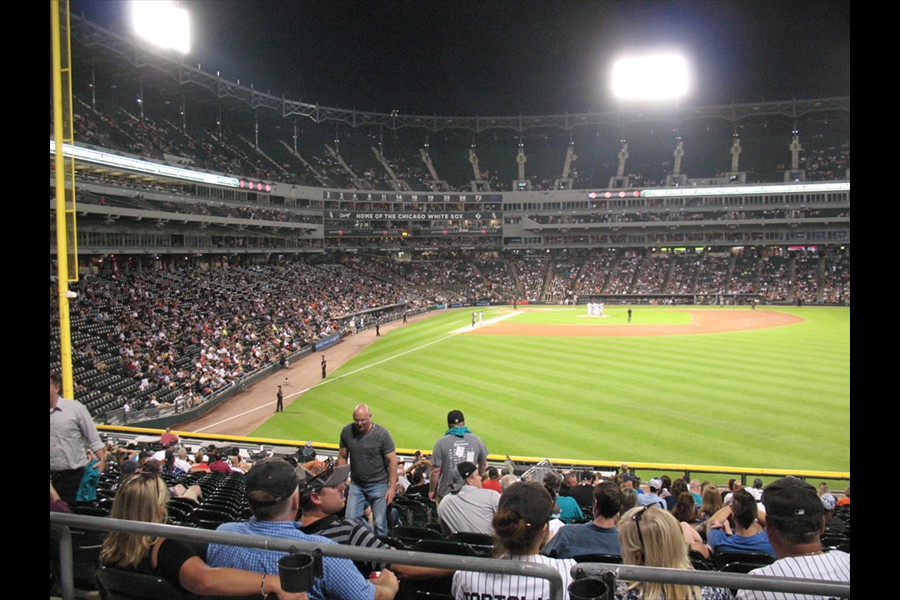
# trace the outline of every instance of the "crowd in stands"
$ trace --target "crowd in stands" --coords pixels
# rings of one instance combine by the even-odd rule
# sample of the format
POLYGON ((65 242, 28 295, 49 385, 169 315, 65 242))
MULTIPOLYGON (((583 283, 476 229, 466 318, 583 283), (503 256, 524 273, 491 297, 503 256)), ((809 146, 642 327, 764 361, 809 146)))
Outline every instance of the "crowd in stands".
MULTIPOLYGON (((86 277, 72 287, 80 294, 70 305, 76 340, 74 358, 91 372, 77 382, 79 392, 88 395, 98 382, 119 383, 117 376, 130 383, 117 393, 117 409, 130 399, 130 409, 184 402, 187 406, 323 337, 341 331, 349 315, 400 303, 412 308, 480 300, 574 303, 578 298, 593 295, 648 295, 687 294, 709 298, 708 303, 736 302, 731 296, 758 298, 761 302, 846 303, 850 300, 849 257, 803 253, 785 256, 719 255, 591 255, 561 259, 505 253, 500 255, 469 252, 463 257, 456 253, 403 263, 363 254, 336 254, 327 259, 209 269, 184 266, 109 271, 86 277)), ((55 282, 50 282, 51 328, 57 319, 55 282)))
MULTIPOLYGON (((208 396, 253 372, 281 360, 283 356, 341 330, 347 315, 369 309, 402 303, 413 309, 436 301, 409 285, 379 280, 359 271, 336 263, 310 264, 303 261, 283 264, 222 269, 179 268, 118 271, 85 278, 72 286, 79 296, 69 304, 76 335, 75 358, 94 367, 100 373, 116 373, 135 381, 141 400, 132 401, 131 410, 154 401, 153 394, 176 401, 208 396), (106 326, 102 333, 90 335, 94 326, 106 326)), ((55 283, 50 281, 51 329, 58 319, 55 283)), ((123 396, 115 408, 126 405, 123 396)))
POLYGON ((521 295, 529 302, 535 302, 539 301, 543 287, 546 278, 547 268, 550 263, 548 258, 539 256, 533 257, 528 256, 513 262, 517 280, 517 286, 521 295))
POLYGON ((574 302, 578 276, 582 266, 582 262, 570 261, 553 261, 552 265, 551 278, 546 288, 545 297, 545 301, 549 303, 561 303, 574 302))
MULTIPOLYGON (((585 468, 564 472, 551 467, 522 471, 513 463, 486 467, 463 461, 456 466, 448 493, 436 504, 427 497, 434 463, 426 453, 398 461, 395 492, 388 508, 388 535, 375 536, 369 510, 358 521, 344 518, 350 466, 335 466, 308 447, 284 457, 233 447, 199 446, 189 453, 188 444, 168 429, 156 444, 118 446, 108 440, 89 499, 60 498, 51 481, 51 511, 72 512, 125 519, 372 548, 480 556, 506 556, 558 567, 566 589, 572 581, 570 570, 578 562, 602 562, 696 570, 765 574, 848 583, 851 530, 849 489, 835 495, 824 482, 817 489, 800 479, 788 476, 764 484, 758 477, 751 487, 734 478, 722 483, 662 475, 642 481, 626 463, 611 473, 596 473, 585 468), (478 512, 460 513, 453 508, 463 497, 479 506, 478 512), (797 560, 808 564, 806 574, 789 571, 797 560), (144 500, 135 495, 140 488, 153 489, 144 500), (148 503, 155 510, 142 513, 134 507, 148 503)), ((361 585, 368 578, 376 588, 375 599, 409 598, 420 590, 454 592, 513 584, 520 575, 499 575, 489 584, 469 572, 329 558, 323 576, 308 593, 312 600, 341 594, 340 586, 361 585), (359 574, 337 576, 339 561, 359 574)), ((256 550, 212 544, 197 564, 182 558, 171 572, 154 564, 152 569, 181 590, 210 589, 218 584, 203 580, 204 568, 231 579, 232 590, 221 588, 219 594, 244 594, 249 586, 269 585, 283 598, 273 556, 261 557, 256 550)), ((718 600, 757 598, 756 592, 621 580, 614 591, 616 600, 641 600, 664 588, 668 597, 691 597, 718 600)), ((101 564, 127 570, 137 570, 137 557, 127 552, 128 535, 113 534, 104 541, 101 564)), ((51 587, 58 560, 51 545, 51 587)))

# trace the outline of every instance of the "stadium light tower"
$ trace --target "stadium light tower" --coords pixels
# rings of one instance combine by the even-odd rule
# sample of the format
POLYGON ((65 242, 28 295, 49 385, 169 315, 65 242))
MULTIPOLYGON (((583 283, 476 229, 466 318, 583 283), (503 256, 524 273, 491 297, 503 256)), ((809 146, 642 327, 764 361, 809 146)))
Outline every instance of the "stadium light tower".
POLYGON ((189 13, 184 9, 177 6, 178 3, 171 0, 132 0, 132 17, 134 29, 137 35, 154 45, 168 49, 173 49, 184 55, 190 51, 189 13))
POLYGON ((675 100, 687 94, 690 86, 690 76, 687 62, 684 57, 673 53, 658 53, 621 58, 614 63, 611 72, 611 84, 613 95, 621 101, 630 101, 647 102, 675 100))

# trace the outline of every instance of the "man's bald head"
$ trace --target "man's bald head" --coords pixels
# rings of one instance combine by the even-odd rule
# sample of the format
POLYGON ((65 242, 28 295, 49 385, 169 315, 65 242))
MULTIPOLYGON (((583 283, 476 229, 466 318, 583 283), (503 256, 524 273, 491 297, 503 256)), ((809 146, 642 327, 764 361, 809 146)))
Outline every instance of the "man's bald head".
POLYGON ((353 412, 354 428, 360 433, 367 433, 372 428, 371 415, 371 411, 367 405, 361 403, 356 406, 353 412))

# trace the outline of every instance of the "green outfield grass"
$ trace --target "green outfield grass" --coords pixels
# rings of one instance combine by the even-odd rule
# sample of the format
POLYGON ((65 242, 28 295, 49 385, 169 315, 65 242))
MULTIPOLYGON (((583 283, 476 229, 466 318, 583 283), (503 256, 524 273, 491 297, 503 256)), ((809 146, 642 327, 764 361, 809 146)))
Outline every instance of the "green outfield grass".
MULTIPOLYGON (((254 432, 253 436, 336 443, 341 428, 351 420, 352 407, 361 401, 370 404, 374 421, 389 428, 398 447, 430 450, 436 438, 444 434, 447 411, 461 409, 471 430, 481 436, 492 453, 527 456, 641 462, 662 462, 745 467, 850 471, 849 385, 850 371, 849 308, 804 307, 776 309, 804 317, 802 323, 760 330, 680 336, 616 337, 519 337, 450 334, 454 330, 471 324, 471 309, 449 311, 390 332, 254 432)), ((586 323, 584 307, 523 313, 512 318, 526 322, 586 323)), ((633 323, 680 324, 686 314, 662 307, 634 307, 633 323)), ((599 323, 624 324, 625 307, 608 307, 611 317, 599 323)), ((485 321, 509 310, 499 307, 484 309, 485 321)))

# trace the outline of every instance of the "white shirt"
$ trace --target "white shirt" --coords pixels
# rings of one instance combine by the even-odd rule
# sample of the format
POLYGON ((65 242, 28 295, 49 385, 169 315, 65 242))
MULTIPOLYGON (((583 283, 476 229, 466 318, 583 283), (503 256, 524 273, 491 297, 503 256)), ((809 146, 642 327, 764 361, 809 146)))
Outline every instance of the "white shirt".
MULTIPOLYGON (((550 587, 549 580, 524 576, 474 572, 461 570, 454 573, 451 592, 455 600, 474 600, 484 598, 503 598, 514 597, 535 600, 550 600, 550 587)), ((556 568, 562 577, 564 598, 569 599, 568 587, 572 580, 570 569, 577 563, 572 559, 556 559, 537 554, 524 556, 507 556, 502 559, 548 565, 556 568)))
MULTIPOLYGON (((850 554, 841 551, 834 550, 817 554, 782 558, 769 565, 751 571, 750 575, 761 575, 800 578, 820 581, 829 581, 850 582, 850 554)), ((741 590, 737 596, 737 600, 825 600, 825 596, 805 595, 789 593, 749 590, 741 590)))

